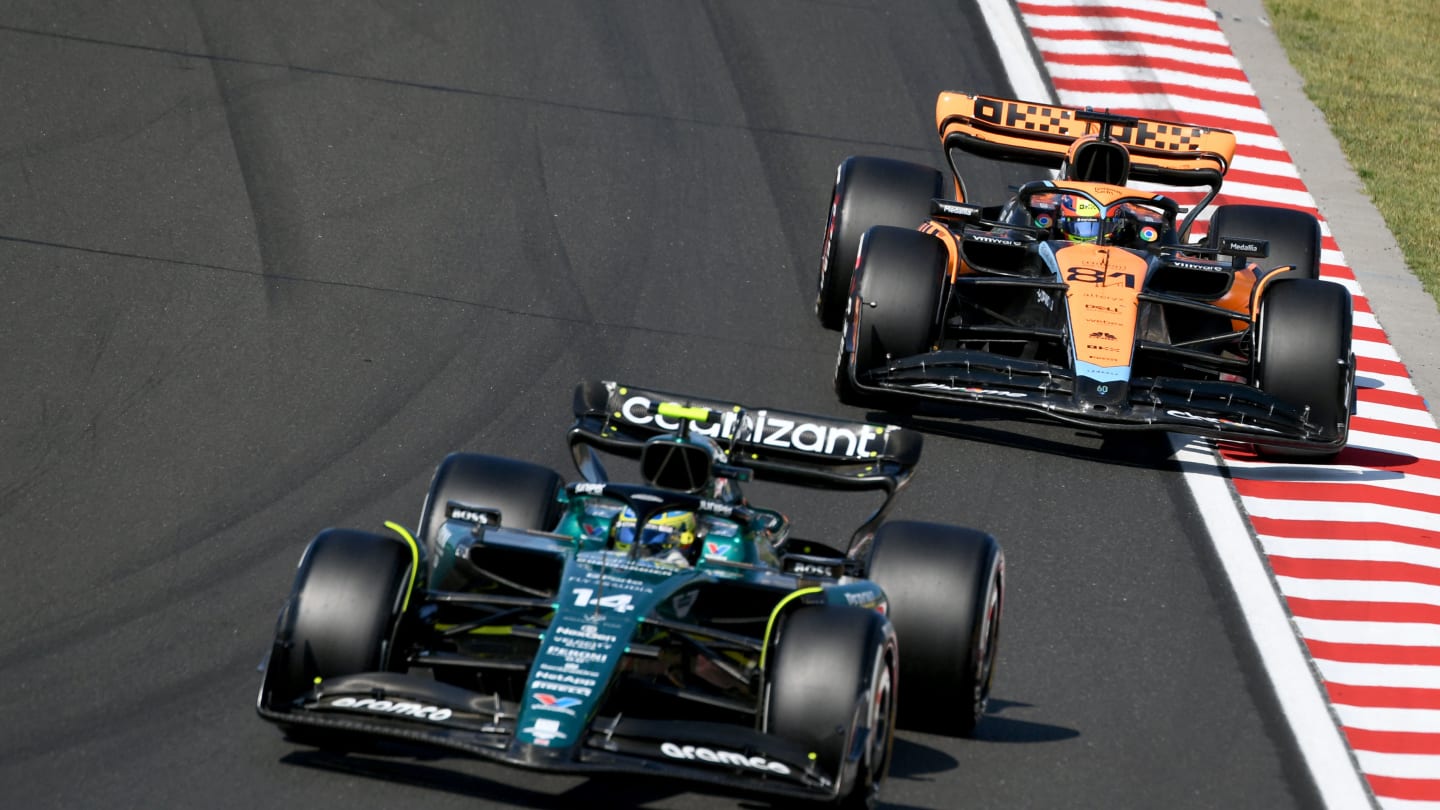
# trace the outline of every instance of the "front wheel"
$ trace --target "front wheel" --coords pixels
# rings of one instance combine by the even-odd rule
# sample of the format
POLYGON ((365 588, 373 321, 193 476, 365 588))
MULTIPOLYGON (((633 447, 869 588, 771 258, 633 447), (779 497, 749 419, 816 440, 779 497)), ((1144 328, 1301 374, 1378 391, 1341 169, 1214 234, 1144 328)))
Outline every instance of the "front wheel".
MULTIPOLYGON (((1346 437, 1354 399, 1352 343, 1353 310, 1349 291, 1337 283, 1307 279, 1281 279, 1274 282, 1263 292, 1258 308, 1254 375, 1256 387, 1305 413, 1308 422, 1317 427, 1319 438, 1341 441, 1346 437)), ((1261 445, 1256 448, 1264 456, 1277 459, 1332 458, 1339 450, 1294 448, 1261 445)))
POLYGON ((825 773, 832 774, 839 784, 836 805, 847 808, 871 807, 889 768, 893 742, 898 655, 895 632, 884 617, 872 610, 857 607, 831 605, 797 608, 784 619, 773 649, 774 659, 768 674, 768 694, 761 729, 805 746, 825 773), (849 760, 862 734, 865 741, 857 763, 849 760))
POLYGON ((948 260, 945 244, 939 239, 924 232, 891 227, 876 227, 867 232, 856 271, 855 292, 849 328, 856 372, 861 373, 880 367, 889 361, 929 351, 939 334, 948 260))
POLYGON ((274 643, 264 674, 261 704, 277 708, 313 690, 323 679, 368 672, 403 669, 405 664, 394 648, 411 584, 411 569, 418 561, 418 551, 399 539, 351 530, 329 530, 320 533, 305 550, 289 597, 278 620, 274 643))

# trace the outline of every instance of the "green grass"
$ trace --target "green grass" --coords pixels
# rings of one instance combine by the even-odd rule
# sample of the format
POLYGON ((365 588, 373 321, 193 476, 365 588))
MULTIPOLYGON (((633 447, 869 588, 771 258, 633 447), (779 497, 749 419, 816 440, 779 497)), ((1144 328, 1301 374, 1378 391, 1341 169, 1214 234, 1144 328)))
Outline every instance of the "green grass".
POLYGON ((1292 63, 1304 79, 1307 96, 1323 112, 1349 160, 1399 244, 1408 264, 1430 294, 1440 303, 1440 13, 1436 0, 1264 0, 1273 26, 1292 63))

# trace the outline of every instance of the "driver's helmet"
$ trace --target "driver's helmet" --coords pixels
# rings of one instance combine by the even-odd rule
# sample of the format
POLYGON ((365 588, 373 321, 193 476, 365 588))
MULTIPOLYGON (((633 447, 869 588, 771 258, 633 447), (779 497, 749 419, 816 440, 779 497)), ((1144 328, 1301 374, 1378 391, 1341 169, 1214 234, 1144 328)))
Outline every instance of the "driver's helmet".
MULTIPOLYGON (((669 510, 653 516, 646 523, 638 539, 639 555, 643 557, 662 556, 673 550, 688 558, 696 540, 697 519, 695 513, 683 510, 669 510)), ((627 551, 637 544, 636 533, 637 516, 634 510, 628 506, 620 513, 615 522, 613 547, 618 550, 627 551)))
POLYGON ((1086 242, 1095 242, 1100 234, 1102 224, 1100 208, 1096 203, 1080 195, 1062 194, 1060 198, 1059 212, 1059 224, 1061 235, 1069 241, 1086 242))

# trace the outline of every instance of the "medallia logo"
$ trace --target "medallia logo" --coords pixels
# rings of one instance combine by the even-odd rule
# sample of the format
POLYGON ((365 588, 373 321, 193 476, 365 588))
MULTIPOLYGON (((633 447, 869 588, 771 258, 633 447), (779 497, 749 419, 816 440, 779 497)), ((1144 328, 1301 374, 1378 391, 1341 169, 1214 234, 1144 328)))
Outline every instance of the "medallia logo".
POLYGON ((559 712, 571 716, 575 716, 574 708, 582 703, 582 699, 571 696, 558 696, 546 693, 537 693, 533 696, 537 702, 530 707, 535 710, 559 712))

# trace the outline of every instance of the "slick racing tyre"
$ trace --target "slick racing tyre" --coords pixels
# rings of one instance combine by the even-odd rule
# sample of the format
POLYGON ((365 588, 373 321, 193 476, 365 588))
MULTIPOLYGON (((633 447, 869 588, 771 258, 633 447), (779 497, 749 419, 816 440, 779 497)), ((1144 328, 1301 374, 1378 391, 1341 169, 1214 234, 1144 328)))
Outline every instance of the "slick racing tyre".
POLYGON ((306 693, 326 678, 403 668, 404 662, 392 660, 393 647, 411 581, 411 568, 418 555, 401 539, 351 530, 330 529, 322 532, 309 544, 298 569, 292 590, 278 621, 274 645, 266 667, 261 700, 265 705, 279 707, 306 693))
POLYGON ((1003 553, 995 538, 976 530, 932 523, 897 521, 884 524, 875 535, 869 563, 869 578, 883 589, 888 599, 888 613, 902 649, 900 676, 905 695, 900 721, 905 728, 971 736, 983 715, 993 679, 1004 588, 1003 553))
POLYGON ((1222 236, 1232 238, 1269 240, 1269 252, 1267 257, 1258 261, 1265 267, 1292 266, 1301 278, 1320 279, 1321 231, 1318 220, 1310 214, 1291 209, 1257 205, 1231 204, 1216 207, 1210 221, 1207 246, 1218 247, 1222 236))
POLYGON ((852 349, 857 376, 885 365, 888 361, 927 352, 937 334, 944 299, 945 279, 948 258, 944 244, 933 236, 919 231, 892 227, 876 227, 868 231, 863 242, 854 284, 855 293, 861 303, 850 315, 837 364, 835 384, 842 401, 859 400, 846 368, 851 359, 844 346, 847 339, 852 349))
POLYGON ((862 237, 871 226, 882 225, 917 228, 930 217, 931 199, 948 196, 942 173, 926 166, 877 157, 850 157, 839 166, 823 243, 815 311, 825 329, 841 329, 848 302, 851 280, 862 237))
POLYGON ((768 690, 761 730, 806 746, 821 769, 840 783, 836 806, 857 809, 871 806, 890 765, 896 705, 897 652, 895 630, 877 611, 859 607, 828 605, 799 608, 788 614, 778 630, 768 677, 768 690), (850 779, 847 756, 862 732, 866 740, 850 779))
MULTIPOLYGON (((1352 302, 1348 290, 1336 283, 1307 279, 1278 279, 1262 292, 1256 323, 1257 336, 1254 363, 1255 384, 1260 390, 1298 409, 1308 409, 1310 422, 1320 427, 1320 438, 1344 441, 1354 403, 1352 355, 1352 302)), ((1309 449, 1262 445, 1256 448, 1264 456, 1277 459, 1332 458, 1339 449, 1309 449)))
POLYGON ((540 465, 507 458, 468 453, 452 453, 441 462, 434 476, 422 510, 419 540, 433 557, 436 551, 439 531, 447 519, 447 504, 453 501, 465 506, 498 510, 500 525, 517 529, 550 530, 558 523, 561 511, 559 495, 564 483, 559 473, 540 465))

